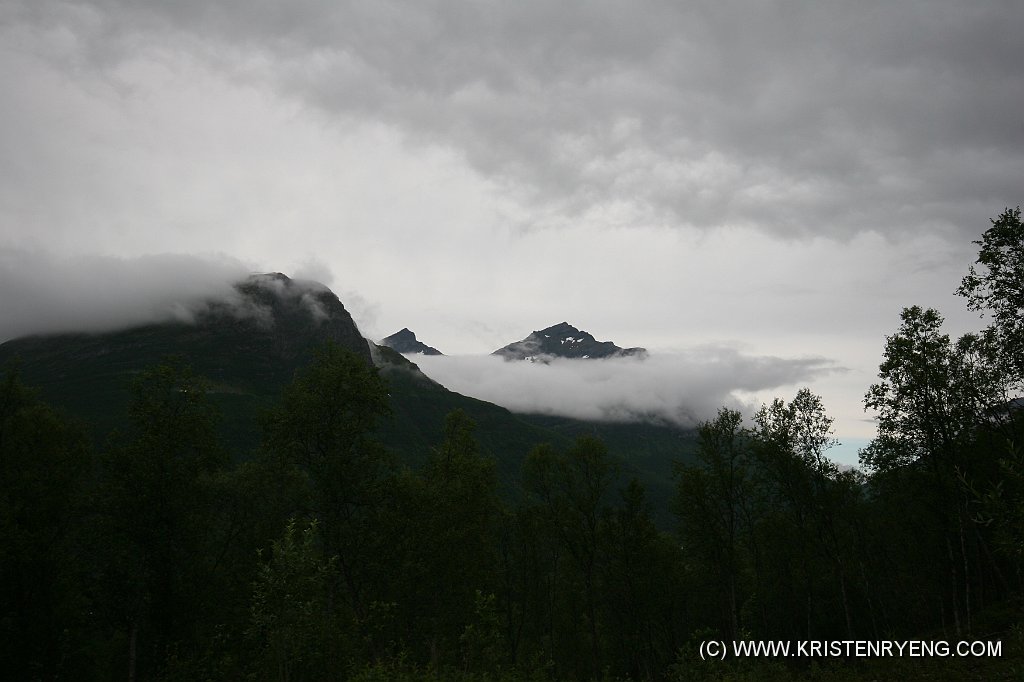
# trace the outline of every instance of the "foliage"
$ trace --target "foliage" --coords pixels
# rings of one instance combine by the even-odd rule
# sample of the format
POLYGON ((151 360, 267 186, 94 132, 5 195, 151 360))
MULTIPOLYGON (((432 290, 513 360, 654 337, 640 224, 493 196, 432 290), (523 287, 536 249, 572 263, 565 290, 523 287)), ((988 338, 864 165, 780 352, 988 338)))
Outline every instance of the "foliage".
POLYGON ((84 626, 80 568, 73 559, 91 468, 91 457, 81 425, 71 422, 40 401, 35 393, 23 385, 15 369, 0 374, 0 659, 7 674, 18 678, 45 677, 67 674, 83 661, 79 658, 84 626))
POLYGON ((98 493, 99 533, 105 552, 98 560, 101 612, 126 639, 123 655, 132 674, 156 670, 170 653, 169 647, 191 632, 193 613, 215 603, 219 597, 211 559, 217 546, 215 513, 218 474, 229 464, 216 432, 216 416, 207 402, 204 385, 180 361, 173 359, 138 376, 131 385, 130 428, 125 434, 114 433, 100 458, 101 478, 98 493))
POLYGON ((865 454, 862 463, 871 468, 884 470, 920 460, 935 471, 954 468, 958 463, 957 453, 962 452, 973 436, 974 429, 986 412, 1002 395, 997 374, 986 370, 986 355, 977 336, 967 335, 954 344, 940 331, 944 319, 937 311, 914 306, 903 310, 901 327, 896 334, 887 337, 884 358, 879 370, 880 382, 871 386, 864 400, 865 408, 878 411, 878 441, 865 454))
POLYGON ((991 315, 990 331, 998 340, 1000 365, 1019 386, 1024 379, 1024 271, 1024 225, 1021 221, 1020 206, 1008 209, 991 221, 992 225, 975 244, 980 246, 977 260, 963 279, 957 293, 966 298, 969 309, 991 315))
POLYGON ((983 525, 992 527, 994 533, 993 542, 998 550, 1011 558, 1019 571, 1024 564, 1024 449, 1010 441, 1006 443, 1004 456, 998 459, 999 475, 983 493, 965 480, 977 502, 975 520, 983 525))
POLYGON ((330 581, 337 568, 334 561, 323 562, 315 520, 302 527, 292 518, 286 527, 284 535, 273 543, 268 557, 261 556, 253 592, 250 626, 246 634, 257 643, 260 653, 260 667, 265 671, 276 671, 277 680, 323 679, 328 672, 326 654, 333 649, 331 642, 341 635, 327 610, 330 581))
POLYGON ((281 405, 270 414, 265 428, 268 447, 305 472, 309 479, 319 505, 339 504, 356 507, 372 503, 375 496, 374 483, 382 474, 386 461, 379 448, 370 437, 377 420, 389 412, 386 387, 374 369, 346 350, 331 343, 318 350, 311 365, 300 372, 283 393, 281 405))
POLYGON ((698 465, 677 465, 678 497, 674 508, 680 521, 680 533, 690 558, 702 560, 710 571, 720 582, 716 589, 725 599, 723 612, 727 617, 718 623, 735 638, 739 630, 739 610, 741 605, 739 556, 742 528, 750 520, 751 480, 748 470, 751 444, 750 434, 742 427, 742 417, 739 412, 722 408, 714 421, 702 423, 698 428, 698 465))

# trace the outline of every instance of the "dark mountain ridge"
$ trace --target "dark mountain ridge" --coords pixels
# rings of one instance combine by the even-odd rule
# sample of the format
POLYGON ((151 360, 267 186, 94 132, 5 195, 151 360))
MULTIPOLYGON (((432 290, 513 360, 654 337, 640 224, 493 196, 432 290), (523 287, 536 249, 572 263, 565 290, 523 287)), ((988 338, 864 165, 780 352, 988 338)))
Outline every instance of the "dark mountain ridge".
POLYGON ((443 355, 442 352, 419 341, 416 337, 415 333, 407 328, 403 329, 381 340, 380 345, 385 346, 404 354, 443 355))

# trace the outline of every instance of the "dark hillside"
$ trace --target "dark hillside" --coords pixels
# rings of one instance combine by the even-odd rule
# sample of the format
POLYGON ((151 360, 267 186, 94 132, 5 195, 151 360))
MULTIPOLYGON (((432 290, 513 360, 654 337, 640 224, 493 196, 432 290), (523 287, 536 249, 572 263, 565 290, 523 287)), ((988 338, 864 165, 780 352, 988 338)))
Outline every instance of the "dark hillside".
POLYGON ((331 291, 320 284, 296 281, 278 273, 254 276, 237 285, 238 299, 228 302, 213 302, 195 316, 195 323, 170 322, 99 334, 67 334, 16 339, 0 345, 0 367, 17 361, 25 382, 40 389, 44 398, 87 420, 100 438, 119 423, 128 401, 127 386, 135 375, 172 355, 180 357, 210 383, 209 394, 223 415, 223 432, 234 449, 246 451, 256 444, 259 435, 253 418, 272 403, 297 368, 307 363, 314 348, 330 339, 370 363, 370 350, 341 302, 331 291))
POLYGON ((419 465, 441 439, 444 416, 459 408, 474 420, 482 451, 496 458, 498 478, 506 492, 517 489, 522 461, 533 447, 544 442, 564 449, 579 435, 595 435, 607 440, 611 455, 624 463, 621 469, 623 480, 636 476, 649 488, 651 500, 660 511, 667 510, 672 462, 688 450, 693 436, 670 428, 640 424, 599 424, 564 418, 516 415, 502 407, 450 391, 422 374, 417 366, 389 347, 372 345, 363 338, 341 301, 328 289, 316 283, 296 281, 277 273, 253 276, 237 286, 237 300, 211 303, 195 316, 195 323, 169 322, 98 334, 70 334, 21 338, 0 345, 0 367, 16 361, 25 382, 40 389, 44 399, 88 421, 98 443, 114 428, 121 427, 129 399, 128 386, 134 377, 169 356, 180 356, 195 374, 208 381, 208 397, 221 413, 220 430, 234 456, 244 458, 260 443, 260 415, 275 404, 283 388, 309 360, 314 349, 329 339, 379 367, 388 384, 392 414, 380 426, 381 441, 410 465, 419 465))

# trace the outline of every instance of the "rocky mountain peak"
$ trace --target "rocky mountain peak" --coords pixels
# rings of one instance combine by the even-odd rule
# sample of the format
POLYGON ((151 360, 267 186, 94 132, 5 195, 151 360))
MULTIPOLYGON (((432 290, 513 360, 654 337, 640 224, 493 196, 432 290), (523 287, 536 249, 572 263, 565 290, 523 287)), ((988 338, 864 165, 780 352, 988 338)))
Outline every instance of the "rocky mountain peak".
POLYGON ((380 344, 388 347, 400 353, 407 354, 440 355, 444 355, 440 351, 419 341, 416 337, 415 333, 407 328, 403 329, 381 340, 380 344))
POLYGON ((493 352, 507 360, 522 360, 548 362, 555 358, 584 359, 595 359, 631 356, 644 357, 647 351, 642 348, 622 348, 609 341, 598 341, 590 334, 564 321, 544 329, 532 332, 529 336, 493 352))

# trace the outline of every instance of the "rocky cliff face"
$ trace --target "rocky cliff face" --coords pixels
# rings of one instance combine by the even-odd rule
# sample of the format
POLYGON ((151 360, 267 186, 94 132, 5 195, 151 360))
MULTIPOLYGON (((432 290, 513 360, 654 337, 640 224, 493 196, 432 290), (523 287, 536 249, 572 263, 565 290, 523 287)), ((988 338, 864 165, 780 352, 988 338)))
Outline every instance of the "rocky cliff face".
POLYGON ((233 325, 251 333, 256 343, 288 359, 307 352, 310 347, 330 340, 351 351, 368 363, 371 359, 369 346, 341 301, 328 287, 316 282, 292 279, 280 273, 252 275, 235 287, 239 295, 238 300, 212 303, 207 312, 198 316, 197 326, 215 328, 226 325, 233 325))
POLYGON ((150 323, 102 333, 67 333, 20 338, 0 345, 0 356, 10 355, 19 349, 34 349, 44 346, 54 349, 75 347, 80 353, 104 355, 144 347, 173 350, 176 354, 188 356, 208 353, 228 359, 239 354, 256 354, 290 360, 302 355, 313 346, 330 339, 370 363, 369 347, 343 304, 327 287, 315 282, 292 279, 279 273, 253 275, 235 285, 234 294, 230 297, 188 303, 186 313, 164 323, 150 323))

